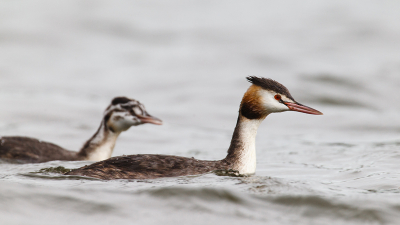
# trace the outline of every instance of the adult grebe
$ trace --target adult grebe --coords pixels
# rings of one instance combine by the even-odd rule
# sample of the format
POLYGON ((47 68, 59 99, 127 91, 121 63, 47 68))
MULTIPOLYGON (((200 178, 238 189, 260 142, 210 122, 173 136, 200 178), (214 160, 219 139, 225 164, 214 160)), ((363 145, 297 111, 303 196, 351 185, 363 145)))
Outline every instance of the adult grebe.
POLYGON ((103 119, 97 131, 84 145, 79 152, 70 151, 54 144, 27 137, 11 136, 0 137, 0 159, 4 159, 8 161, 14 161, 22 163, 37 163, 58 160, 72 161, 77 160, 89 160, 98 161, 110 158, 118 136, 122 132, 127 130, 132 126, 136 126, 145 123, 149 123, 161 125, 162 121, 149 115, 142 104, 136 100, 123 97, 115 97, 103 113, 103 119))
POLYGON ((200 174, 218 170, 233 170, 243 175, 247 175, 254 174, 256 169, 256 162, 255 139, 258 127, 263 120, 271 113, 287 111, 295 111, 317 115, 323 115, 319 111, 303 105, 295 101, 286 87, 275 81, 270 79, 251 76, 247 78, 252 84, 245 94, 241 102, 237 123, 226 158, 218 161, 208 161, 176 156, 143 154, 126 156, 115 157, 89 165, 70 171, 65 175, 76 175, 85 176, 108 180, 115 179, 147 179, 163 177, 169 177, 200 174))

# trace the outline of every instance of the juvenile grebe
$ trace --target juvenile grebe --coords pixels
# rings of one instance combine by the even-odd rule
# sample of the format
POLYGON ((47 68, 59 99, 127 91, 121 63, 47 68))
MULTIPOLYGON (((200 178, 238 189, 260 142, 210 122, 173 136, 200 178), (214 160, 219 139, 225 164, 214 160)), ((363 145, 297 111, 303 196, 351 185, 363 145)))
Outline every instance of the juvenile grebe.
POLYGON ((70 151, 54 144, 27 137, 10 136, 0 137, 0 159, 4 159, 8 161, 16 161, 22 163, 37 163, 55 160, 75 161, 76 160, 87 160, 98 161, 110 158, 118 136, 122 132, 128 130, 131 126, 135 126, 146 123, 161 125, 163 121, 149 115, 142 104, 136 100, 123 97, 115 97, 103 113, 103 119, 97 131, 84 145, 79 152, 70 151))
POLYGON ((214 161, 199 160, 192 158, 164 155, 155 155, 145 154, 115 157, 76 169, 65 174, 68 175, 74 175, 87 176, 106 180, 117 179, 145 179, 191 175, 201 174, 217 170, 233 170, 243 175, 247 175, 254 174, 256 169, 256 162, 255 139, 258 127, 263 120, 271 113, 287 111, 295 111, 317 115, 323 115, 319 111, 303 105, 295 101, 286 87, 279 83, 270 79, 251 76, 247 78, 252 84, 245 94, 240 105, 239 114, 236 127, 234 131, 228 153, 225 159, 214 161))

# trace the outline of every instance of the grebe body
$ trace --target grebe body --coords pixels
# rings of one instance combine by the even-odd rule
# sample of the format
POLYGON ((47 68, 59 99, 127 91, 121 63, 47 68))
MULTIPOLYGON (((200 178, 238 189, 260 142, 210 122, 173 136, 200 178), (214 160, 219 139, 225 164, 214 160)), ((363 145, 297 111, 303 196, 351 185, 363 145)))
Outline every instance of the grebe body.
POLYGON ((226 158, 221 160, 211 161, 176 156, 162 155, 135 155, 115 157, 89 165, 70 171, 65 175, 76 175, 85 176, 108 180, 115 179, 149 179, 163 177, 170 177, 201 174, 217 170, 232 170, 237 172, 242 175, 250 175, 255 173, 256 169, 256 156, 255 141, 258 127, 265 118, 271 113, 289 111, 295 111, 317 115, 323 115, 319 111, 303 105, 295 101, 286 87, 279 83, 270 79, 251 76, 247 78, 252 84, 249 89, 245 93, 240 105, 239 114, 237 122, 226 158))
POLYGON ((22 163, 37 163, 57 160, 70 161, 83 160, 98 161, 107 159, 111 157, 115 144, 120 133, 127 130, 131 127, 146 123, 150 123, 160 125, 162 121, 148 114, 143 104, 135 100, 124 97, 116 97, 106 109, 104 113, 100 126, 96 132, 84 145, 78 152, 67 150, 57 145, 51 143, 28 137, 10 136, 0 137, 0 160, 12 161, 22 163))

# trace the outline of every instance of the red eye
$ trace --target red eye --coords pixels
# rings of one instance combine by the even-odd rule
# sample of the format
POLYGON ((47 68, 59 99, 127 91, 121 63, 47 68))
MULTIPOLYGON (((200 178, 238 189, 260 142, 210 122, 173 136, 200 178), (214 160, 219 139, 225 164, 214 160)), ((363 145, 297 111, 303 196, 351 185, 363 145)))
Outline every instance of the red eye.
POLYGON ((275 95, 274 98, 278 101, 282 100, 281 99, 281 96, 279 95, 275 95))

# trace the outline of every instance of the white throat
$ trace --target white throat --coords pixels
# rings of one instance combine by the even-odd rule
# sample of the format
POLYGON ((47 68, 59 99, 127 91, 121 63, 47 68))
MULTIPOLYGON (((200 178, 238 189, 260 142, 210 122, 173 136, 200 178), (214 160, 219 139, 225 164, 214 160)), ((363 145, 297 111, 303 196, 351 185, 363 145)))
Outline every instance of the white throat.
POLYGON ((86 153, 85 160, 95 161, 99 161, 107 159, 111 157, 115 145, 118 137, 121 132, 117 132, 115 133, 105 128, 103 122, 98 131, 85 145, 81 152, 83 151, 86 153))
POLYGON ((250 174, 254 174, 256 170, 256 154, 255 141, 257 133, 258 128, 261 123, 264 119, 248 119, 240 115, 232 138, 232 142, 228 152, 227 160, 229 158, 233 164, 231 169, 239 171, 240 174, 246 175, 250 174))

